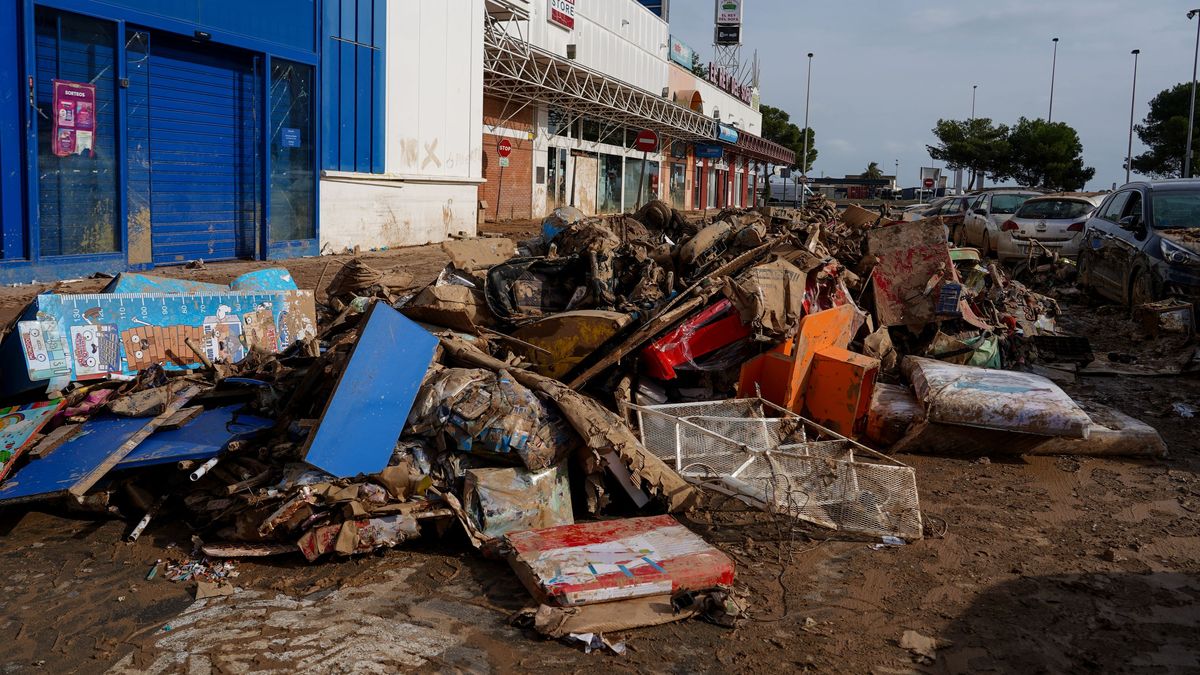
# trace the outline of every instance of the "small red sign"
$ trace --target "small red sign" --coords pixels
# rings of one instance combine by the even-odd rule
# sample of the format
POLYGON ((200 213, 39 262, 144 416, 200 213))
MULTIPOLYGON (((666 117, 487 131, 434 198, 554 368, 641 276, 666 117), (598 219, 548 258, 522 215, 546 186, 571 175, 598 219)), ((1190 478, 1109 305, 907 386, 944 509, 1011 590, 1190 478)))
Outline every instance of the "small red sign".
POLYGON ((923 182, 924 187, 926 188, 930 188, 934 187, 934 180, 931 178, 925 178, 923 182))
POLYGON ((657 150, 659 141, 657 134, 650 130, 643 130, 638 133, 635 142, 635 149, 647 152, 652 152, 657 150))
POLYGON ((501 139, 497 145, 497 153, 502 158, 508 158, 513 150, 511 142, 507 139, 501 139))

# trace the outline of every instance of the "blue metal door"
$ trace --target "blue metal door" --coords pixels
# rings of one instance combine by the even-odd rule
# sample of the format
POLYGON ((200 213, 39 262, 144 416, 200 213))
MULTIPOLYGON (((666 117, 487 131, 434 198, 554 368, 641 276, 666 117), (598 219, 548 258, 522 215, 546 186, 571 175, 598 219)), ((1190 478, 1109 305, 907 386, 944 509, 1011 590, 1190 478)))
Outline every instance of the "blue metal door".
POLYGON ((254 56, 230 49, 154 33, 150 42, 148 66, 148 99, 150 206, 153 258, 155 264, 172 264, 197 259, 214 260, 255 256, 261 177, 258 136, 257 77, 254 56))

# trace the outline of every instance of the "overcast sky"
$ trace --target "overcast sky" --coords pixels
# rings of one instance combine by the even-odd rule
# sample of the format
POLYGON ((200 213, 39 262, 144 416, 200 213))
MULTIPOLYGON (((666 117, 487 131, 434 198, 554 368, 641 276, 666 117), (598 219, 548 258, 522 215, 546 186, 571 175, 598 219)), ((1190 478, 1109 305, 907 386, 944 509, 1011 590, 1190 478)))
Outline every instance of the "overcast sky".
MULTIPOLYGON (((812 174, 834 176, 862 172, 869 161, 877 161, 889 175, 899 159, 901 185, 917 185, 919 167, 932 165, 925 146, 934 142, 931 130, 939 118, 965 119, 970 116, 972 85, 977 83, 976 115, 1012 125, 1020 116, 1045 118, 1048 110, 1053 37, 1059 37, 1053 119, 1071 124, 1080 134, 1086 164, 1097 169, 1089 188, 1100 189, 1123 183, 1133 65, 1132 49, 1140 49, 1135 117, 1139 123, 1147 113, 1149 100, 1159 91, 1191 78, 1197 23, 1186 19, 1187 9, 1200 6, 1200 0, 972 0, 962 1, 868 0, 745 0, 742 58, 749 61, 757 48, 761 65, 761 101, 788 111, 797 125, 803 125, 806 52, 814 52, 810 120, 819 154, 812 174)), ((672 0, 670 31, 710 60, 714 11, 713 0, 672 0)), ((1144 151, 1134 136, 1134 156, 1144 151)))

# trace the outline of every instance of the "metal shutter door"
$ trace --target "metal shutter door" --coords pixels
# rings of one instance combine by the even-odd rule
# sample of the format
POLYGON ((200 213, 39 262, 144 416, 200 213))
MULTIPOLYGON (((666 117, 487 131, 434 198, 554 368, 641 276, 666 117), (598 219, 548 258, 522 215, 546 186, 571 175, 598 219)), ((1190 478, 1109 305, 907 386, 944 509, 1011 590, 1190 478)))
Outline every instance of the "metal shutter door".
POLYGON ((161 264, 177 263, 200 258, 214 260, 255 256, 258 186, 256 78, 251 57, 231 50, 209 45, 200 46, 155 33, 150 48, 149 126, 151 170, 151 220, 154 263, 161 264))

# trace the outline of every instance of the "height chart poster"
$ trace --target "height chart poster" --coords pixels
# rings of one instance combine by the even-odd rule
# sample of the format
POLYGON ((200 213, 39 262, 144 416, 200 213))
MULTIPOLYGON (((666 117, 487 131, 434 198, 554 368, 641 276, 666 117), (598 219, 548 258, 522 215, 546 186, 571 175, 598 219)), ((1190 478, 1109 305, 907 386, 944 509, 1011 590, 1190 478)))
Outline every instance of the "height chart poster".
POLYGON ((93 152, 96 128, 96 85, 55 79, 53 83, 54 121, 54 155, 62 157, 80 154, 92 156, 93 152))

